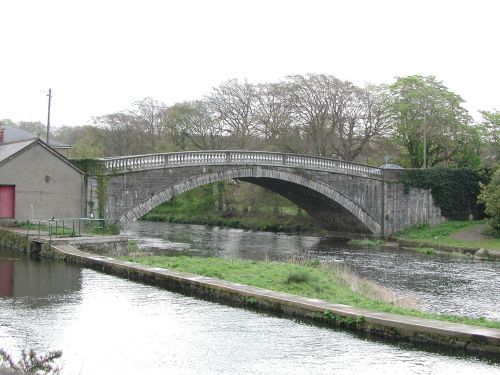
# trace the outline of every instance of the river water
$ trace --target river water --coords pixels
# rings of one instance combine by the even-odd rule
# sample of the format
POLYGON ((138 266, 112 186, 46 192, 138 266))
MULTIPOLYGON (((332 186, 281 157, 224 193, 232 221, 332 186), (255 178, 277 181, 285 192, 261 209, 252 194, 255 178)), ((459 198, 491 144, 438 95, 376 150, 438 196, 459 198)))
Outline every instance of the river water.
POLYGON ((344 242, 320 238, 271 233, 255 232, 206 226, 147 222, 137 222, 126 233, 136 239, 140 248, 157 253, 174 254, 185 254, 201 256, 216 256, 230 258, 281 260, 295 258, 315 258, 325 262, 337 262, 346 264, 359 274, 395 291, 400 295, 414 300, 419 309, 436 313, 462 315, 478 318, 483 317, 493 320, 500 320, 500 262, 487 262, 444 254, 440 255, 428 255, 409 250, 349 246, 344 242))
MULTIPOLYGON (((32 348, 40 352, 59 349, 63 351, 63 374, 370 374, 396 373, 401 374, 500 374, 500 361, 439 353, 404 344, 385 343, 366 339, 351 333, 323 328, 196 299, 57 261, 31 259, 16 252, 0 249, 0 346, 18 356, 23 348, 32 348)), ((376 275, 375 268, 396 255, 389 253, 342 248, 317 238, 210 228, 199 226, 150 223, 140 223, 129 232, 137 237, 141 245, 153 252, 186 252, 200 255, 209 254, 232 257, 286 258, 292 256, 313 256, 329 261, 344 261, 368 275, 376 275), (371 260, 371 267, 358 267, 352 259, 363 255, 364 262, 371 260)), ((492 263, 477 263, 447 258, 451 264, 459 263, 465 269, 478 267, 481 274, 499 272, 492 263)), ((486 316, 489 310, 494 317, 494 305, 471 309, 486 316)), ((384 279, 396 285, 396 273, 380 271, 384 279)), ((429 268, 426 258, 417 258, 406 263, 420 263, 429 268)), ((408 290, 409 281, 401 281, 400 291, 408 290)), ((443 273, 426 271, 426 279, 443 273)), ((392 269, 405 261, 392 262, 392 269)), ((475 283, 468 278, 461 286, 475 283)))

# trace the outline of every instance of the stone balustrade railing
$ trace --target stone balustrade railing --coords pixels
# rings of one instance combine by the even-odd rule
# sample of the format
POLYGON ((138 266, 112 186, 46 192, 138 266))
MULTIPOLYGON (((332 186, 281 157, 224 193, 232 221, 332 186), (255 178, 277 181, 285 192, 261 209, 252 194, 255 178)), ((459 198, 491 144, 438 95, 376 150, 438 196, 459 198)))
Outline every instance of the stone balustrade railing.
POLYGON ((103 162, 104 168, 104 173, 116 173, 149 169, 154 169, 175 166, 210 165, 265 165, 293 167, 308 169, 317 169, 346 174, 361 175, 368 177, 382 177, 382 170, 379 168, 327 158, 283 153, 252 151, 195 151, 193 152, 182 152, 129 156, 99 159, 103 162))

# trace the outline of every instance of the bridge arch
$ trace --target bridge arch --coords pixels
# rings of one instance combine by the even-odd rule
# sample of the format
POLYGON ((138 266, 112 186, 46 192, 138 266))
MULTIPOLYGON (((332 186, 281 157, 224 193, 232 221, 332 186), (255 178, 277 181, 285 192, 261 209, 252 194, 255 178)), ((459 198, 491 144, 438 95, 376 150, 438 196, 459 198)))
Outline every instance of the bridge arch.
POLYGON ((176 196, 185 192, 204 185, 224 180, 236 179, 260 185, 288 198, 306 211, 313 217, 324 224, 329 221, 335 222, 337 227, 344 225, 344 232, 349 232, 349 228, 354 228, 353 232, 381 235, 381 225, 367 212, 358 204, 345 195, 326 184, 297 173, 257 166, 245 168, 230 168, 226 170, 201 174, 170 185, 155 193, 149 198, 121 214, 117 220, 120 226, 125 227, 130 223, 140 218, 157 206, 172 199, 176 196), (310 199, 315 202, 308 207, 306 199, 310 199), (318 210, 318 206, 324 207, 324 211, 318 210))

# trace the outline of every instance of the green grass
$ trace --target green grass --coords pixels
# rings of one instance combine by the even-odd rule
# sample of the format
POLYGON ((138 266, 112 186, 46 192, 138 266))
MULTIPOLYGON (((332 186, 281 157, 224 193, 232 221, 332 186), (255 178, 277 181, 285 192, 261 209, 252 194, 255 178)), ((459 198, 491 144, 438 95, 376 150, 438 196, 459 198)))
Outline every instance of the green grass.
POLYGON ((384 241, 380 240, 364 239, 352 239, 348 241, 349 246, 350 245, 357 246, 364 246, 369 247, 374 246, 372 247, 379 246, 380 246, 384 244, 384 241))
POLYGON ((483 248, 489 250, 500 250, 500 239, 470 240, 458 240, 451 238, 452 234, 461 230, 462 229, 474 226, 484 224, 484 221, 448 221, 431 228, 427 225, 422 225, 403 231, 396 233, 394 237, 407 240, 417 241, 421 243, 430 245, 435 244, 446 245, 456 247, 483 248))
POLYGON ((216 258, 207 258, 180 256, 152 256, 148 257, 120 257, 125 260, 151 266, 181 271, 230 281, 276 291, 289 293, 306 297, 320 299, 336 303, 344 304, 376 311, 476 325, 494 328, 500 328, 500 322, 483 319, 473 319, 457 316, 432 314, 419 311, 415 309, 400 306, 389 291, 367 280, 360 278, 347 268, 333 264, 321 264, 317 262, 292 263, 253 261, 216 258))
POLYGON ((412 248, 412 250, 417 252, 420 253, 429 255, 433 255, 437 253, 433 248, 427 247, 418 247, 416 248, 412 248))
POLYGON ((310 281, 311 281, 311 273, 308 272, 303 270, 298 271, 296 270, 292 270, 288 275, 286 281, 286 283, 290 284, 293 283, 306 283, 310 281))

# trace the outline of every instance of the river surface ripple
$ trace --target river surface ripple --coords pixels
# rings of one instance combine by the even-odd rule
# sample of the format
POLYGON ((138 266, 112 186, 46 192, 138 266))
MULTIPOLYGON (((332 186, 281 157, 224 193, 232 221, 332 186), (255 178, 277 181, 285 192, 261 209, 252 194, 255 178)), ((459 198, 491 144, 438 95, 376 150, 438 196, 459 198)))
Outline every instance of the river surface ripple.
POLYGON ((238 230, 204 226, 148 222, 137 222, 126 233, 137 239, 139 245, 142 249, 161 254, 183 254, 232 258, 277 260, 295 258, 316 258, 326 262, 337 262, 346 264, 361 275, 395 291, 400 296, 414 300, 419 309, 433 313, 462 315, 476 318, 483 317, 493 320, 500 320, 500 262, 487 262, 445 254, 441 255, 429 255, 407 250, 349 246, 344 242, 323 238, 238 230))
MULTIPOLYGON (((63 374, 342 374, 500 374, 500 361, 426 351, 407 344, 391 344, 365 339, 352 333, 319 327, 205 301, 122 279, 59 261, 33 260, 14 252, 0 249, 0 346, 18 356, 22 349, 34 349, 40 352, 59 349, 63 351, 63 374)), ((264 254, 278 245, 302 244, 301 251, 283 250, 262 255, 267 258, 305 255, 322 241, 316 238, 246 232, 199 227, 169 225, 167 231, 192 238, 206 230, 205 237, 194 243, 139 234, 144 228, 141 222, 142 229, 133 228, 135 235, 153 251, 169 250, 205 254, 209 251, 205 241, 231 238, 233 245, 227 247, 226 255, 240 257, 241 253, 254 253, 258 240, 267 245, 264 254), (251 233, 250 247, 244 250, 246 234, 251 233)), ((323 254, 326 260, 333 255, 323 254)))

